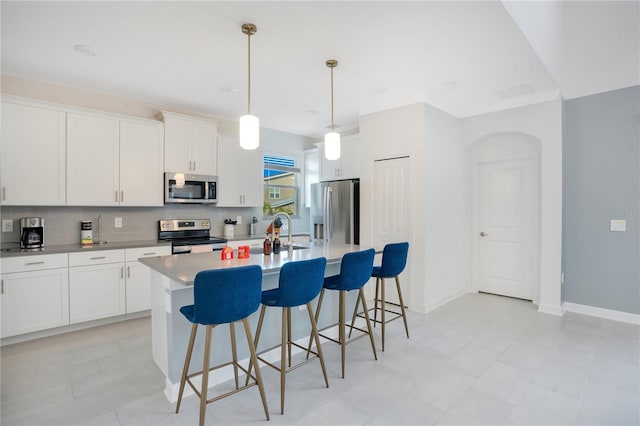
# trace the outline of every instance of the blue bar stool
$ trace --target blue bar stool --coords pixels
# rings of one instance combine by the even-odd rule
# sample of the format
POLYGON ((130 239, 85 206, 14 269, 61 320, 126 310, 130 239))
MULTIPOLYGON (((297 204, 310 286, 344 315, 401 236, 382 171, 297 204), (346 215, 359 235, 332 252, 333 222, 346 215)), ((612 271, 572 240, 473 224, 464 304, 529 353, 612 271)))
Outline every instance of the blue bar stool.
POLYGON ((257 362, 256 354, 247 317, 258 309, 260 302, 262 279, 262 271, 259 266, 254 265, 226 269, 201 271, 196 275, 194 283, 194 305, 183 306, 180 310, 187 320, 193 324, 182 374, 176 410, 178 414, 186 382, 200 399, 200 408, 199 425, 204 425, 207 404, 231 395, 255 385, 258 386, 267 421, 270 419, 261 375, 257 362), (212 330, 215 326, 229 323, 230 330, 233 361, 209 368, 212 330), (236 389, 207 400, 207 394, 209 372, 228 365, 233 365, 236 389), (243 322, 250 354, 250 359, 256 366, 255 377, 238 363, 234 324, 237 320, 243 322), (189 367, 193 350, 198 324, 206 325, 203 370, 189 375, 189 367), (242 387, 238 387, 238 368, 244 371, 253 381, 242 387), (202 374, 202 386, 200 392, 191 381, 191 378, 202 374))
POLYGON ((327 375, 311 301, 316 298, 322 289, 326 264, 326 258, 322 257, 303 261, 290 262, 283 265, 280 271, 278 288, 264 291, 261 298, 262 306, 255 338, 255 345, 257 349, 267 306, 268 307, 282 307, 281 358, 279 367, 258 356, 259 360, 280 372, 281 378, 281 413, 284 414, 285 389, 285 374, 317 358, 319 359, 326 387, 329 387, 327 375), (311 327, 311 337, 315 340, 317 347, 317 353, 292 341, 291 322, 291 307, 306 305, 311 327), (293 345, 307 352, 307 359, 293 366, 291 364, 291 351, 293 345), (309 360, 310 353, 316 356, 309 360), (288 350, 288 368, 287 365, 287 348, 288 350))
MULTIPOLYGON (((367 330, 360 329, 352 324, 350 330, 356 329, 364 333, 370 335, 369 336, 374 357, 377 361, 377 355, 366 303, 363 290, 363 286, 367 283, 371 276, 375 253, 374 249, 369 249, 363 251, 348 253, 343 256, 339 275, 327 277, 324 280, 323 288, 321 292, 315 316, 316 323, 318 320, 325 290, 335 290, 339 291, 339 339, 335 340, 322 334, 319 335, 341 345, 341 358, 342 378, 345 378, 345 358, 346 340, 345 331, 347 326, 345 316, 345 300, 347 291, 355 290, 359 291, 358 298, 356 303, 361 302, 364 308, 364 313, 366 322, 367 330)), ((309 345, 309 349, 312 343, 310 338, 309 345)))
MULTIPOLYGON (((381 323, 382 339, 382 351, 384 351, 385 341, 385 324, 401 317, 403 318, 406 335, 409 339, 409 334, 407 322, 407 318, 398 275, 404 270, 406 264, 409 244, 406 242, 387 244, 384 248, 381 266, 374 266, 371 276, 376 278, 376 286, 374 304, 374 324, 381 323), (386 301, 385 292, 385 278, 395 278, 399 304, 386 301), (400 312, 395 311, 387 308, 387 304, 400 308, 400 312), (394 316, 389 319, 386 318, 386 313, 390 313, 394 316), (377 314, 379 310, 381 315, 381 320, 377 320, 377 314)), ((353 326, 356 316, 362 316, 362 314, 356 314, 358 306, 356 303, 356 307, 352 321, 353 326)))

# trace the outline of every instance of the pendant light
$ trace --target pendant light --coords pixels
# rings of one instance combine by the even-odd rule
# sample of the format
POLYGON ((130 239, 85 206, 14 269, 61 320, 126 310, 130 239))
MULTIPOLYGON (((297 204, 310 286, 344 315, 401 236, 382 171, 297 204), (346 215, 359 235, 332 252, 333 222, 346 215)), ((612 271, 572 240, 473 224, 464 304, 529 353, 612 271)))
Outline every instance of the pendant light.
POLYGON ((340 134, 334 131, 334 127, 333 86, 333 70, 338 64, 338 60, 331 59, 326 61, 326 66, 331 69, 331 127, 330 132, 326 133, 324 137, 324 152, 326 160, 336 160, 340 158, 340 134))
POLYGON ((259 144, 259 118, 251 114, 251 36, 257 32, 257 28, 254 24, 248 23, 242 24, 242 32, 248 36, 248 113, 239 118, 239 137, 240 145, 243 149, 250 150, 254 150, 258 148, 259 144))

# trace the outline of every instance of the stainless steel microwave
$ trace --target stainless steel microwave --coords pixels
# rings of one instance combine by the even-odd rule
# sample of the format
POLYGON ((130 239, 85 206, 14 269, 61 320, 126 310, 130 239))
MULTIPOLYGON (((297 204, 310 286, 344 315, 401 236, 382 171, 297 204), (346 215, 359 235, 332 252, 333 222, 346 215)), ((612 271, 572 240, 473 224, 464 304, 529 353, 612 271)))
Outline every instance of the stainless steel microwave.
POLYGON ((164 198, 165 204, 172 203, 197 203, 201 204, 217 202, 217 176, 200 175, 170 172, 172 173, 165 173, 165 193, 164 198))

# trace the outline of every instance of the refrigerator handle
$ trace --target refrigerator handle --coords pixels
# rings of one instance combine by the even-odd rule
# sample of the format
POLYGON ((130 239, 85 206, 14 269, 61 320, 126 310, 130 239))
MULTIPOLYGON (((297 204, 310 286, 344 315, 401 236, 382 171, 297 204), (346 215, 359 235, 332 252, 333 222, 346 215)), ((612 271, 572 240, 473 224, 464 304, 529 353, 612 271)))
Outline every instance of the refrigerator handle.
POLYGON ((332 215, 333 211, 333 192, 331 187, 327 187, 327 200, 328 198, 327 207, 327 212, 326 221, 328 224, 327 237, 327 241, 333 240, 333 219, 332 215))

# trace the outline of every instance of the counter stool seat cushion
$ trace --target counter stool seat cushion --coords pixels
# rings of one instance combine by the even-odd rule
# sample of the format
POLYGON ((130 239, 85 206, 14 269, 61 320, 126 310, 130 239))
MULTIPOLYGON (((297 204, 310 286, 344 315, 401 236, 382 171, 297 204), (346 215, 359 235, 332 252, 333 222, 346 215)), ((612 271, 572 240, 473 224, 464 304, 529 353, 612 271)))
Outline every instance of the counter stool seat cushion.
POLYGON ((325 265, 326 267, 326 258, 318 258, 303 261, 291 262, 286 264, 281 268, 279 282, 279 287, 274 289, 263 291, 261 299, 262 304, 274 307, 294 307, 304 305, 314 299, 319 293, 322 287, 325 265))
POLYGON ((225 324, 241 320, 249 316, 258 309, 260 304, 262 272, 260 266, 255 265, 246 267, 201 271, 196 275, 194 285, 194 305, 183 306, 180 311, 189 322, 206 325, 225 324), (233 285, 233 291, 229 291, 229 285, 233 285))

